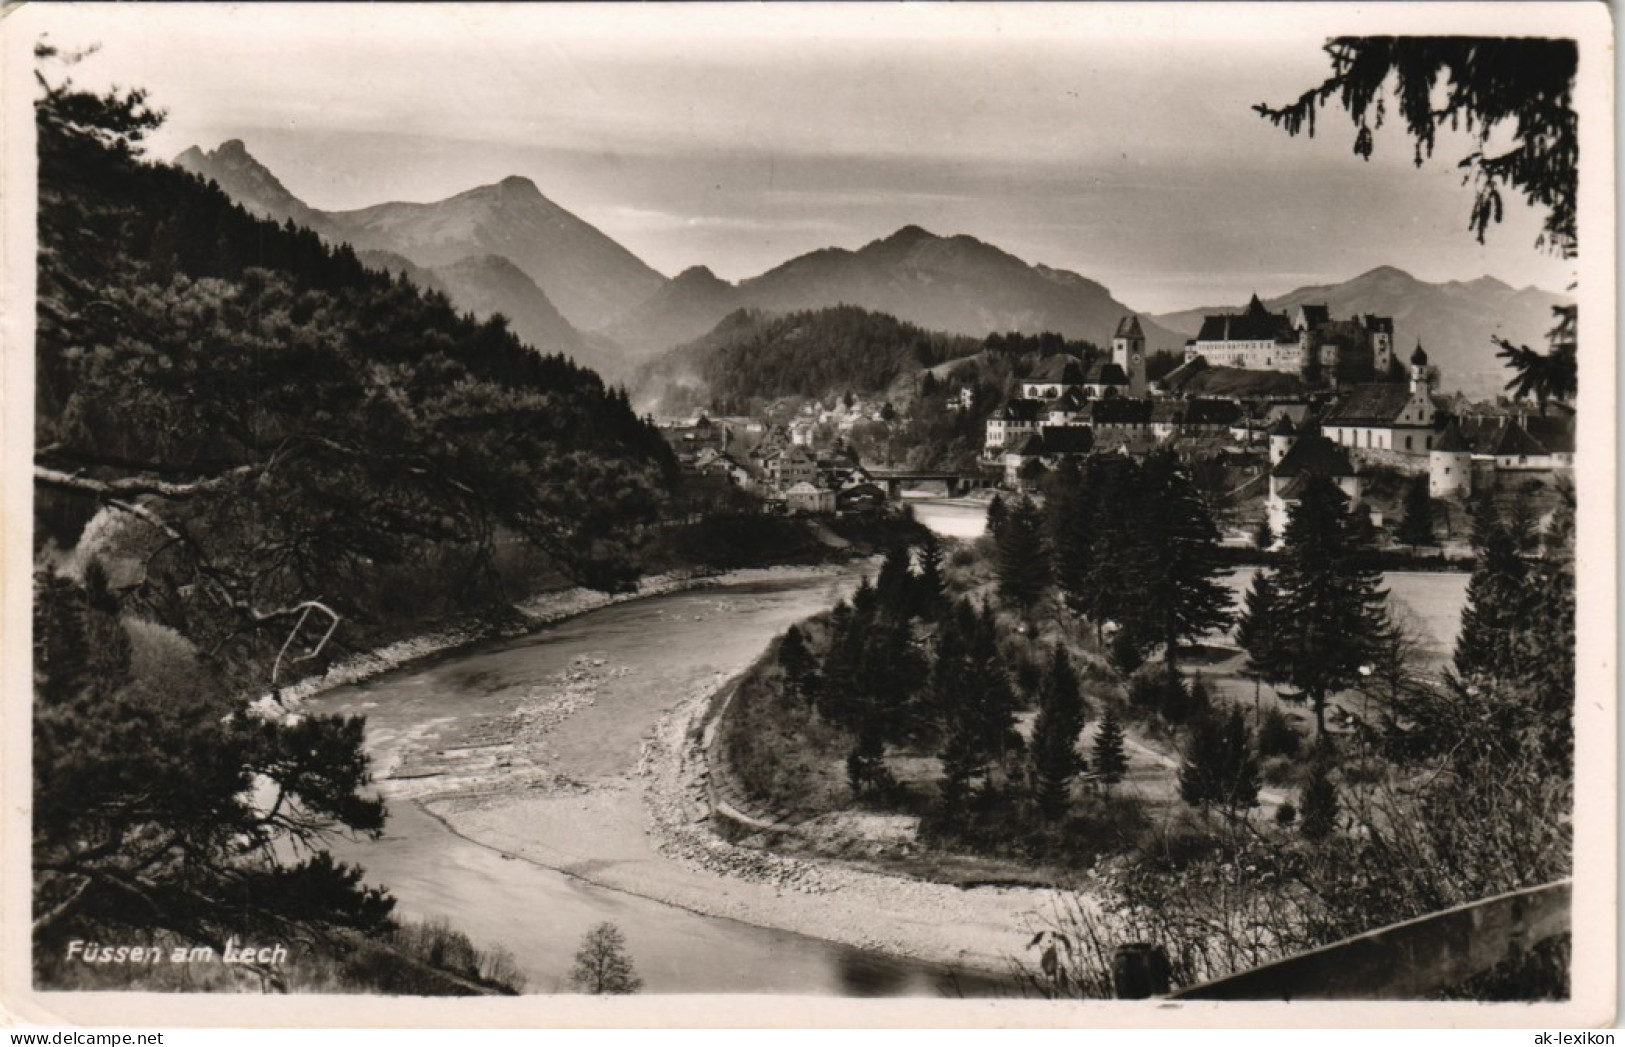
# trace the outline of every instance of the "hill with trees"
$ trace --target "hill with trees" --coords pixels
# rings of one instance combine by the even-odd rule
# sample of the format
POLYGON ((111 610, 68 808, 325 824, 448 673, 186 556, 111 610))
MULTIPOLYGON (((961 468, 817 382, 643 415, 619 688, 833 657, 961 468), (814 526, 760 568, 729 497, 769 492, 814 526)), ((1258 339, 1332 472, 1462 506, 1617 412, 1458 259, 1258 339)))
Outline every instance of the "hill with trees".
POLYGON ((590 370, 528 348, 499 320, 479 322, 405 280, 365 268, 348 247, 329 247, 311 230, 258 218, 194 175, 141 158, 140 141, 162 122, 139 91, 92 95, 43 76, 38 104, 39 206, 35 484, 34 939, 37 974, 50 981, 67 940, 129 937, 218 948, 230 937, 263 932, 331 962, 393 935, 392 901, 320 849, 329 831, 379 832, 386 812, 360 791, 369 775, 359 719, 259 716, 247 702, 273 685, 283 653, 320 669, 324 658, 508 601, 541 578, 620 590, 636 578, 625 549, 657 517, 676 476, 666 443, 590 370))
POLYGON ((911 383, 919 370, 974 352, 977 344, 971 339, 924 330, 894 317, 847 305, 776 316, 744 310, 731 314, 705 336, 642 367, 632 379, 632 396, 640 403, 656 402, 664 396, 666 410, 683 409, 668 393, 676 391, 689 402, 709 403, 728 413, 748 410, 752 403, 783 397, 820 398, 850 392, 861 395, 883 394, 902 378, 911 383))

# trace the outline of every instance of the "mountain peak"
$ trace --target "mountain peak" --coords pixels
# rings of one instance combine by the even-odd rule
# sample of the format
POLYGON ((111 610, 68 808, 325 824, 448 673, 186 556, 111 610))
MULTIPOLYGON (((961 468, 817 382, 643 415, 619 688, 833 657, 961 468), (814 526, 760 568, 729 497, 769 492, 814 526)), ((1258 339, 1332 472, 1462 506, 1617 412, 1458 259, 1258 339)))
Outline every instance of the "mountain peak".
POLYGON ((533 180, 527 177, 519 175, 511 175, 501 180, 499 187, 506 190, 527 192, 540 195, 539 189, 533 180))
POLYGON ((222 159, 252 159, 243 140, 233 138, 222 143, 215 152, 216 157, 222 159))
POLYGON ((1412 274, 1391 265, 1380 265, 1355 278, 1356 280, 1375 279, 1382 279, 1386 280, 1401 279, 1414 282, 1416 278, 1412 274))
POLYGON ((917 225, 910 224, 904 226, 880 242, 885 244, 905 247, 914 245, 918 243, 939 240, 939 237, 917 225))
POLYGON ((691 266, 681 271, 674 279, 674 283, 701 285, 721 284, 726 283, 704 264, 691 266))

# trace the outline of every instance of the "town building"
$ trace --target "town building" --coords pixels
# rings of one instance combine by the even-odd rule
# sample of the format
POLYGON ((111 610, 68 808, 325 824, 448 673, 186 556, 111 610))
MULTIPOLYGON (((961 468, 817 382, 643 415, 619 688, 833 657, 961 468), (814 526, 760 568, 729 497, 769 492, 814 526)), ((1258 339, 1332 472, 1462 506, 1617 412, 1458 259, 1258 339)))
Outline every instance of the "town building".
POLYGON ((835 491, 817 486, 810 482, 803 481, 795 484, 784 490, 784 498, 789 511, 814 514, 833 513, 836 508, 837 495, 835 491))
POLYGON ((1419 343, 1411 356, 1411 373, 1408 385, 1390 382, 1355 385, 1342 392, 1321 422, 1325 434, 1340 445, 1352 448, 1392 451, 1407 454, 1425 454, 1431 450, 1441 412, 1433 397, 1427 355, 1419 343))
POLYGON ((1201 358, 1214 367, 1303 374, 1320 383, 1333 385, 1348 381, 1371 381, 1387 374, 1393 352, 1393 319, 1367 314, 1344 320, 1333 319, 1326 304, 1302 304, 1292 313, 1270 311, 1254 294, 1243 312, 1206 315, 1196 337, 1186 343, 1184 358, 1187 364, 1201 358))
POLYGON ((1301 499, 1301 494, 1311 477, 1323 476, 1331 479, 1346 496, 1350 513, 1362 510, 1362 482, 1347 450, 1311 428, 1303 433, 1272 435, 1272 460, 1279 438, 1283 453, 1270 470, 1266 509, 1271 531, 1280 539, 1285 533, 1291 511, 1301 499))
POLYGON ((1014 487, 1022 483, 1022 470, 1034 461, 1042 463, 1048 470, 1056 467, 1066 458, 1082 459, 1095 450, 1095 436, 1089 426, 1044 426, 1024 440, 1020 445, 1007 449, 1003 457, 1005 485, 1014 487))
POLYGON ((1041 361, 1034 373, 1020 382, 1020 397, 1024 399, 1045 401, 1057 399, 1068 391, 1082 393, 1086 370, 1078 357, 1063 353, 1051 356, 1041 361))
POLYGON ((1127 395, 1134 398, 1144 398, 1149 390, 1146 375, 1146 349, 1145 338, 1137 315, 1130 315, 1120 319, 1111 343, 1112 362, 1127 379, 1127 395))

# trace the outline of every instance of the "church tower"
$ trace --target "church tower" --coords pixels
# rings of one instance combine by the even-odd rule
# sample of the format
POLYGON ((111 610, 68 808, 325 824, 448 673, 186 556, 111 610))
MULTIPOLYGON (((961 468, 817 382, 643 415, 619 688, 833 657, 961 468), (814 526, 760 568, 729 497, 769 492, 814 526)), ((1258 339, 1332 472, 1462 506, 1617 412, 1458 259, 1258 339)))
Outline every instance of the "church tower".
POLYGON ((1122 369, 1129 382, 1128 396, 1137 399, 1145 398, 1147 391, 1145 348, 1145 338, 1136 314, 1121 318, 1112 340, 1112 361, 1122 369))
POLYGON ((1428 358, 1419 341, 1411 357, 1410 390, 1413 396, 1418 394, 1427 395, 1430 391, 1431 382, 1428 373, 1428 358))

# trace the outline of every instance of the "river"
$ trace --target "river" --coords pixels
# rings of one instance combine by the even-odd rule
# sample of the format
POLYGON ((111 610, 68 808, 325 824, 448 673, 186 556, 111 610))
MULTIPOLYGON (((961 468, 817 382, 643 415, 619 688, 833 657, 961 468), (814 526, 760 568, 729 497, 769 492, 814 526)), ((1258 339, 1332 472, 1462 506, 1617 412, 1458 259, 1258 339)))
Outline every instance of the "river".
MULTIPOLYGON (((1020 901, 998 891, 902 886, 895 905, 887 891, 803 895, 768 883, 739 881, 666 855, 650 830, 644 749, 670 719, 747 666, 778 633, 850 592, 864 568, 839 569, 806 569, 607 606, 522 637, 452 652, 312 699, 311 710, 367 716, 367 744, 391 813, 385 835, 378 841, 340 841, 332 850, 392 892, 404 917, 445 919, 483 946, 501 946, 513 954, 532 992, 565 991, 574 953, 587 929, 604 920, 620 926, 647 992, 869 995, 1008 995, 1007 980, 839 943, 924 943, 913 955, 975 957, 985 971, 990 957, 1015 957, 1025 944, 1020 901)), ((1420 620, 1436 655, 1452 641, 1466 579, 1459 575, 1392 575, 1389 588, 1420 620)), ((973 537, 983 531, 985 507, 973 501, 910 498, 917 517, 944 536, 973 537)), ((1239 596, 1251 575, 1244 569, 1228 580, 1239 596)))
POLYGON ((874 995, 989 995, 1004 987, 995 979, 695 912, 587 881, 665 886, 685 872, 653 852, 634 774, 644 738, 676 698, 711 688, 746 665, 787 625, 827 607, 856 584, 857 569, 790 572, 775 580, 700 589, 605 607, 516 640, 493 642, 429 660, 311 700, 312 711, 367 715, 367 741, 391 815, 379 841, 339 841, 334 856, 363 866, 369 881, 389 888, 407 918, 444 918, 482 946, 501 945, 513 954, 534 992, 565 991, 575 949, 590 926, 607 919, 621 927, 646 991, 874 995), (532 778, 538 800, 504 791, 483 796, 477 784, 493 776, 532 778))

